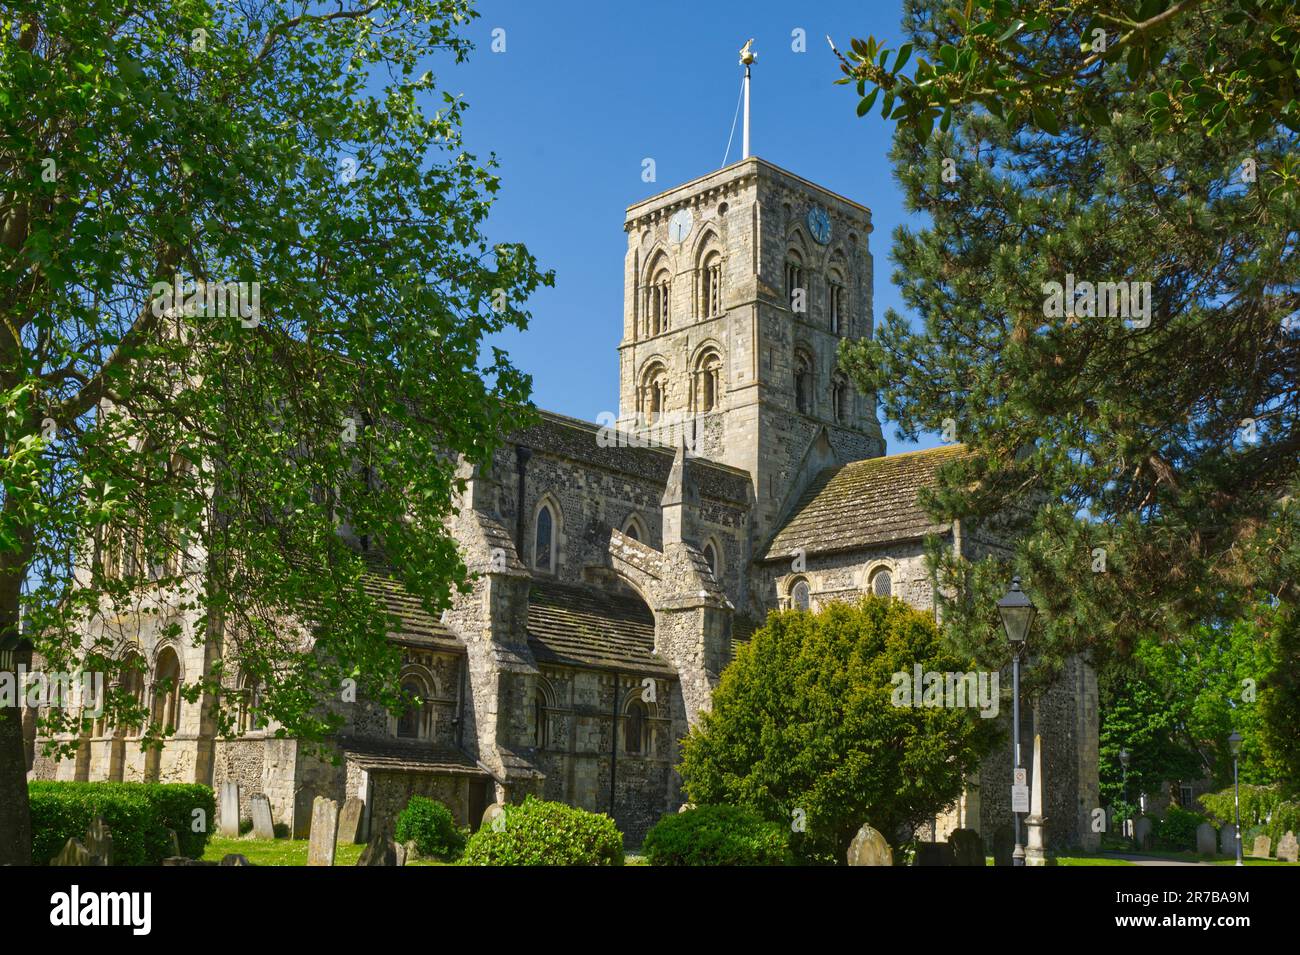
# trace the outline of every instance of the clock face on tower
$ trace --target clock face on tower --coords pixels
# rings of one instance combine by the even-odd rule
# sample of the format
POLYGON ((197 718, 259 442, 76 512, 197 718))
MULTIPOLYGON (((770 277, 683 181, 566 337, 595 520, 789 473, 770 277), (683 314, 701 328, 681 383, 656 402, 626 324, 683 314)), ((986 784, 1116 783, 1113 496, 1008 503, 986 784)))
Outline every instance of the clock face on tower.
POLYGON ((669 236, 672 242, 679 244, 684 241, 690 233, 693 223, 693 215, 690 209, 681 209, 672 216, 669 222, 669 236))
POLYGON ((822 245, 827 244, 831 237, 831 225, 829 217, 825 210, 818 206, 814 206, 809 209, 807 217, 808 226, 815 240, 822 245))

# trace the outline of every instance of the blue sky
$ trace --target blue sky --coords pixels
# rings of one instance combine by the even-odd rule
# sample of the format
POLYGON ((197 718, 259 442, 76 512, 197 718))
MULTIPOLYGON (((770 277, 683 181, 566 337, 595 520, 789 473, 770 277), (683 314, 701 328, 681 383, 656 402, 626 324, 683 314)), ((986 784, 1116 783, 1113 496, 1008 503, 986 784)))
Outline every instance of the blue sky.
MULTIPOLYGON (((857 119, 852 89, 832 84, 839 71, 824 37, 829 33, 842 49, 852 36, 882 35, 897 47, 902 3, 890 0, 867 4, 837 0, 804 6, 773 2, 608 2, 484 0, 467 34, 478 46, 467 64, 440 67, 439 86, 466 97, 465 143, 480 157, 496 152, 503 186, 487 230, 492 240, 524 242, 544 267, 556 270, 556 288, 541 290, 529 304, 534 318, 528 331, 499 337, 515 364, 532 375, 537 406, 588 420, 617 408, 617 352, 622 320, 623 212, 628 205, 720 167, 741 88, 737 49, 752 35, 759 57, 753 72, 751 152, 870 207, 874 220, 875 318, 900 302, 890 280, 889 235, 906 218, 887 157, 890 129, 876 116, 857 119), (657 182, 642 182, 642 161, 655 159, 657 182), (806 30, 806 53, 792 51, 794 29, 806 30), (492 52, 493 30, 504 30, 505 52, 492 52)), ((937 437, 905 444, 887 422, 885 430, 890 452, 935 445, 937 437)), ((728 161, 740 158, 739 121, 728 161)))

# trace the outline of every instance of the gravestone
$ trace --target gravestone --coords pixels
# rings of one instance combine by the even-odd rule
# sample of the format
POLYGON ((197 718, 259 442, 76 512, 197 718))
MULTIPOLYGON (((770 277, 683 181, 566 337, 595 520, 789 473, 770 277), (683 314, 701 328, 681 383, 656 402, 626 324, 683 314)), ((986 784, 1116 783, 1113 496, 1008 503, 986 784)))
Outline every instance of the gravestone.
POLYGON ((1216 851, 1217 834, 1214 826, 1208 822, 1203 822, 1196 828, 1196 850, 1199 855, 1214 855, 1216 851))
POLYGON ((954 865, 954 856, 952 846, 947 842, 917 842, 915 848, 914 866, 937 867, 945 867, 954 865))
POLYGON ((347 844, 360 844, 362 840, 362 826, 364 815, 365 803, 357 797, 350 797, 345 800, 340 815, 338 841, 347 844))
POLYGON ((166 830, 168 841, 169 850, 168 857, 176 857, 181 855, 178 835, 175 830, 169 828, 166 830))
POLYGON ((1014 829, 1012 825, 1004 823, 995 830, 993 839, 994 866, 1012 866, 1015 844, 1014 829))
MULTIPOLYGON (((481 827, 491 827, 497 818, 503 815, 504 811, 504 806, 500 803, 494 802, 487 807, 483 814, 481 822, 481 827)), ((495 828, 500 828, 501 824, 497 823, 495 828)))
POLYGON ((219 864, 221 867, 246 866, 254 865, 244 855, 231 853, 224 856, 219 864))
POLYGON ((857 832, 848 850, 847 856, 848 866, 893 866, 892 850, 882 834, 868 824, 864 824, 857 832))
POLYGON ((91 855, 84 845, 74 838, 69 838, 60 852, 50 862, 50 866, 92 866, 91 855))
POLYGON ((1226 824, 1220 831, 1220 852, 1225 855, 1232 856, 1236 856, 1236 833, 1235 826, 1231 824, 1226 824))
POLYGON ((1141 849, 1146 849, 1150 847, 1151 837, 1153 825, 1149 817, 1142 816, 1136 820, 1134 828, 1134 841, 1137 847, 1141 849))
POLYGON ((313 800, 307 866, 334 866, 338 819, 338 806, 336 801, 322 796, 318 796, 313 800))
POLYGON ((397 866, 405 866, 412 860, 419 858, 419 854, 414 840, 410 840, 397 846, 397 866))
POLYGON ((1259 835, 1254 841, 1252 852, 1252 857, 1263 858, 1269 858, 1271 849, 1271 840, 1269 836, 1265 835, 1259 835))
POLYGON ((272 810, 269 799, 265 794, 257 793, 250 796, 250 809, 253 826, 253 836, 257 839, 271 840, 275 838, 272 810))
POLYGON ((1276 859, 1280 861, 1288 861, 1294 863, 1300 860, 1300 846, 1297 841, 1297 837, 1293 831, 1288 831, 1278 843, 1276 859))
POLYGON ((950 833, 948 837, 948 843, 952 847, 953 859, 952 864, 956 866, 986 866, 986 860, 983 841, 976 830, 960 828, 950 833))
POLYGON ((92 820, 86 832, 85 848, 89 852, 91 859, 89 864, 97 866, 113 866, 113 841, 111 833, 103 817, 97 815, 92 820))
POLYGON ((398 865, 398 848, 396 844, 387 832, 379 832, 366 845, 358 859, 357 866, 377 867, 398 865))
POLYGON ((239 786, 237 782, 231 781, 222 782, 220 794, 219 815, 220 819, 219 830, 223 836, 235 838, 239 837, 239 786))

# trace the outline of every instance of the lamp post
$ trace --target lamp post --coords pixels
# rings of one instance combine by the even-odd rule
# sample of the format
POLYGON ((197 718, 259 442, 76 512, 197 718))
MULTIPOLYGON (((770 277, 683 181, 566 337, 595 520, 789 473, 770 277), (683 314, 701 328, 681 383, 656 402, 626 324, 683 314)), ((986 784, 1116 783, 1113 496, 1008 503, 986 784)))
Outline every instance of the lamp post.
POLYGON ((1227 740, 1233 755, 1234 775, 1234 798, 1235 820, 1236 866, 1244 866, 1242 843, 1239 797, 1238 758, 1242 741, 1241 735, 1234 730, 1227 740))
MULTIPOLYGON (((1014 751, 1013 785, 1017 774, 1015 770, 1022 769, 1020 738, 1019 695, 1019 674, 1020 658, 1036 612, 1034 605, 1021 590, 1021 578, 1015 575, 1010 589, 997 605, 1004 629, 1013 649, 1013 717, 1014 751)), ((1015 830, 1015 848, 1013 854, 1013 866, 1025 866, 1025 851, 1021 836, 1020 813, 1013 811, 1015 830)))
POLYGON ((1126 816, 1122 821, 1123 833, 1125 839, 1129 837, 1127 811, 1128 806, 1127 799, 1127 771, 1130 760, 1130 752, 1125 748, 1121 748, 1119 755, 1122 769, 1123 798, 1126 816))

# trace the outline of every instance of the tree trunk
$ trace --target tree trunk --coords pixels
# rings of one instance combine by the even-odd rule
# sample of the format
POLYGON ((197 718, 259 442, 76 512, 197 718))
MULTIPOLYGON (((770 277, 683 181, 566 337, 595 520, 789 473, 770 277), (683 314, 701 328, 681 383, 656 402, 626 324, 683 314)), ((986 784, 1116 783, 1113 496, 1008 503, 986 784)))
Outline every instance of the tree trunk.
MULTIPOLYGON (((27 784, 27 762, 22 723, 22 713, 17 676, 0 674, 0 679, 14 680, 14 699, 8 701, 0 691, 0 865, 31 865, 32 831, 27 784)), ((26 546, 20 554, 9 552, 0 562, 0 638, 20 635, 20 603, 21 585, 26 573, 26 546)), ((11 497, 6 502, 6 510, 10 505, 11 497)))

